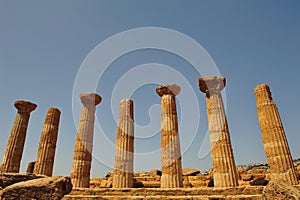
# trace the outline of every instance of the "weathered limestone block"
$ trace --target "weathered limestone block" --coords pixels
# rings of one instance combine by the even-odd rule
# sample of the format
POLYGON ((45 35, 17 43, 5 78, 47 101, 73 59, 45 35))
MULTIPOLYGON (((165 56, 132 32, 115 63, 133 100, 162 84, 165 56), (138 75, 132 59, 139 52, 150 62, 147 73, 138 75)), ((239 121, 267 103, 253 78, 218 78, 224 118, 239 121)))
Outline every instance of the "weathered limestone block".
POLYGON ((29 162, 27 167, 26 174, 32 174, 34 170, 34 167, 36 162, 34 160, 33 162, 29 162))
POLYGON ((20 165, 22 157, 24 146, 26 135, 28 124, 31 112, 36 109, 37 105, 27 101, 19 100, 14 103, 14 105, 18 111, 14 122, 6 148, 3 158, 2 164, 0 168, 0 172, 3 173, 19 173, 20 165))
POLYGON ((276 105, 272 98, 269 86, 266 84, 261 84, 255 87, 254 91, 256 98, 256 102, 258 117, 259 122, 265 151, 270 169, 271 180, 281 180, 293 185, 299 184, 298 182, 292 158, 286 137, 278 110, 276 105))
POLYGON ((100 188, 101 184, 102 181, 107 179, 105 178, 91 178, 90 181, 90 188, 100 188))
POLYGON ((257 185, 266 186, 268 184, 269 180, 266 179, 265 175, 261 174, 259 175, 255 175, 253 176, 253 180, 250 181, 250 185, 253 186, 259 186, 257 185))
POLYGON ((63 198, 63 196, 71 192, 72 188, 72 186, 71 181, 69 177, 46 177, 48 178, 43 178, 31 180, 23 182, 20 182, 7 187, 1 191, 0 195, 0 199, 3 200, 20 199, 25 200, 40 199, 44 199, 59 200, 63 198))
POLYGON ((149 176, 149 172, 134 172, 134 177, 140 177, 149 176))
POLYGON ((114 178, 110 177, 102 180, 101 179, 100 188, 111 188, 113 184, 113 179, 114 178))
POLYGON ((183 176, 183 188, 191 188, 192 186, 192 185, 189 180, 188 177, 189 176, 183 176))
POLYGON ((49 108, 45 119, 44 125, 40 139, 36 161, 33 173, 36 174, 40 174, 50 176, 52 176, 53 170, 54 159, 55 155, 57 138, 58 134, 59 123, 60 117, 60 113, 59 109, 55 108, 49 108))
POLYGON ((251 174, 242 174, 241 176, 241 180, 245 181, 249 181, 253 180, 253 175, 251 174))
POLYGON ((269 172, 265 169, 252 169, 248 171, 248 173, 253 174, 266 174, 269 172))
POLYGON ((142 181, 142 183, 143 187, 148 188, 159 188, 161 186, 161 182, 159 181, 142 181))
POLYGON ((188 169, 186 168, 182 170, 183 177, 184 176, 195 176, 199 174, 201 172, 199 170, 193 169, 188 169))
POLYGON ((150 171, 149 174, 150 176, 155 177, 163 175, 161 174, 163 173, 159 170, 154 169, 150 171))
POLYGON ((157 94, 161 97, 161 157, 162 169, 161 184, 161 188, 170 188, 183 187, 182 169, 181 156, 180 144, 178 132, 178 123, 175 96, 180 93, 180 87, 174 84, 164 85, 157 88, 156 89, 157 94))
POLYGON ((112 177, 113 175, 113 173, 112 172, 108 172, 105 176, 105 178, 112 177))
POLYGON ((234 187, 212 188, 203 187, 201 188, 130 188, 124 189, 116 188, 101 188, 96 190, 90 189, 74 189, 70 194, 65 196, 64 199, 74 200, 75 199, 90 199, 91 197, 95 197, 95 199, 134 199, 142 200, 143 199, 154 200, 154 199, 158 200, 159 199, 163 200, 167 199, 188 200, 186 199, 209 200, 261 200, 261 198, 263 187, 261 186, 254 186, 252 187, 234 187))
POLYGON ((6 187, 19 182, 26 181, 34 179, 43 178, 45 178, 45 176, 41 175, 28 174, 10 173, 2 173, 4 174, 0 174, 0 189, 4 189, 6 187))
POLYGON ((280 181, 276 180, 277 181, 270 181, 266 187, 264 188, 262 198, 264 200, 281 200, 286 199, 295 200, 299 200, 300 198, 300 190, 290 185, 285 182, 280 181))
POLYGON ((191 185, 191 187, 213 187, 213 180, 211 176, 188 176, 188 180, 191 185))
POLYGON ((221 90, 225 87, 226 79, 223 77, 217 77, 213 76, 211 77, 199 78, 199 89, 206 94, 207 113, 208 117, 208 123, 210 135, 210 144, 213 168, 214 187, 229 187, 238 186, 238 177, 235 164, 228 126, 221 94, 221 90))
POLYGON ((123 99, 120 103, 120 108, 119 115, 117 132, 116 137, 116 145, 115 158, 113 178, 113 188, 132 188, 134 183, 133 178, 133 170, 134 148, 134 114, 133 101, 128 99, 123 99))
POLYGON ((94 126, 95 114, 96 105, 100 103, 102 99, 98 94, 90 93, 84 93, 79 96, 83 105, 79 122, 78 129, 74 150, 74 154, 71 172, 71 177, 73 188, 88 188, 90 180, 90 173, 92 157, 93 141, 94 126))

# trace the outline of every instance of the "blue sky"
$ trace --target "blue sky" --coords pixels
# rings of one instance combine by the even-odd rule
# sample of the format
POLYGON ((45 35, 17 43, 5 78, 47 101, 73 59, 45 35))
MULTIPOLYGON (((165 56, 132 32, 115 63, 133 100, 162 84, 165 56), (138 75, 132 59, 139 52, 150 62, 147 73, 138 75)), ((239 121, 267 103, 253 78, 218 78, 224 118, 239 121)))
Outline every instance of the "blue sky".
MULTIPOLYGON (((55 162, 54 175, 68 175, 71 169, 77 124, 73 117, 72 101, 78 106, 79 99, 73 99, 73 88, 81 65, 90 52, 99 44, 114 35, 130 29, 148 27, 159 27, 181 32, 199 43, 207 52, 213 60, 221 75, 227 77, 226 96, 226 109, 236 164, 266 161, 257 118, 253 89, 257 84, 266 83, 270 85, 273 96, 279 109, 289 143, 293 158, 300 158, 300 151, 296 141, 300 141, 299 117, 300 109, 299 105, 300 39, 300 2, 296 0, 283 1, 267 0, 186 1, 132 1, 70 0, 34 1, 0 0, 0 131, 0 155, 3 155, 16 112, 12 102, 19 99, 25 99, 37 103, 38 107, 31 115, 21 167, 21 172, 25 172, 28 162, 35 160, 39 139, 47 109, 51 107, 57 107, 62 111, 55 162)), ((173 53, 156 49, 141 49, 122 55, 109 65, 96 86, 96 90, 104 100, 97 108, 96 115, 102 130, 95 131, 94 150, 94 158, 92 168, 92 177, 99 177, 105 175, 113 165, 114 152, 113 147, 116 131, 116 115, 118 111, 118 102, 123 98, 132 98, 135 103, 135 125, 146 129, 136 128, 135 150, 137 154, 135 158, 135 171, 160 168, 159 154, 150 154, 159 150, 160 134, 156 131, 160 124, 159 106, 160 100, 154 89, 161 83, 155 82, 159 75, 151 73, 156 63, 169 67, 184 77, 191 88, 194 96, 185 96, 186 87, 182 86, 183 91, 178 96, 178 112, 180 120, 180 134, 183 156, 183 167, 203 170, 211 168, 210 154, 203 158, 199 156, 200 146, 209 142, 205 138, 207 131, 207 123, 205 97, 197 88, 197 78, 201 76, 195 68, 200 66, 192 66, 188 61, 173 53), (121 87, 123 97, 114 98, 117 83, 137 66, 142 66, 143 76, 136 77, 131 82, 153 78, 153 82, 137 86, 133 93, 127 92, 126 85, 121 87), (197 100, 197 104, 186 105, 179 100, 185 97, 197 100), (198 118, 189 114, 189 110, 198 112, 198 118), (185 123, 181 118, 183 111, 187 112, 184 117, 185 123), (196 131, 192 129, 193 125, 197 127, 196 131)), ((180 83, 179 76, 167 73, 166 82, 180 83)), ((116 44, 107 50, 107 54, 113 53, 120 47, 116 44)), ((188 48, 187 44, 182 42, 182 48, 188 48)), ((201 66, 206 69, 214 66, 201 66)))

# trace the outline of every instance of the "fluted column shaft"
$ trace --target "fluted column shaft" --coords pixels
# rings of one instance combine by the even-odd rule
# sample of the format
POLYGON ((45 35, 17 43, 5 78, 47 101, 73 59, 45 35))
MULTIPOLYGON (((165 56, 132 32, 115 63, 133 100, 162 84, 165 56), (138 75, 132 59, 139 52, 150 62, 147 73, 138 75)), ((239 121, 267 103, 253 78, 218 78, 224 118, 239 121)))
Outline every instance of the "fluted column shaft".
POLYGON ((34 160, 33 162, 29 162, 27 166, 26 173, 27 174, 32 174, 34 170, 34 167, 36 162, 34 160))
POLYGON ((227 120, 226 118, 224 106, 221 94, 221 90, 225 87, 225 78, 211 77, 204 78, 199 78, 199 87, 202 92, 206 93, 206 99, 208 120, 208 124, 210 135, 210 143, 211 153, 212 159, 213 169, 214 187, 229 187, 238 186, 238 181, 236 167, 233 154, 227 120))
POLYGON ((34 164, 34 169, 33 173, 36 174, 41 174, 43 175, 52 176, 53 170, 54 159, 55 155, 57 138, 58 134, 59 123, 60 117, 60 113, 59 109, 55 108, 49 108, 46 116, 41 136, 35 165, 34 164))
POLYGON ((268 160, 268 164, 270 168, 271 178, 273 180, 282 180, 290 184, 294 185, 298 184, 296 173, 294 167, 292 158, 286 137, 281 119, 276 105, 272 98, 269 86, 266 84, 262 84, 257 86, 256 86, 254 90, 256 98, 256 103, 258 115, 258 118, 262 135, 262 139, 264 144, 264 149, 268 160))
POLYGON ((79 124, 78 125, 78 130, 74 150, 74 154, 71 175, 72 184, 74 188, 88 188, 90 180, 90 173, 92 157, 93 141, 94 126, 95 114, 95 106, 101 102, 101 98, 99 95, 91 93, 85 93, 80 95, 81 101, 83 105, 82 107, 79 124))
POLYGON ((174 84, 172 85, 164 85, 157 88, 156 91, 161 98, 161 159, 162 169, 161 184, 161 188, 170 188, 183 187, 182 171, 181 154, 179 137, 178 132, 178 123, 175 97, 180 91, 180 87, 174 84))
POLYGON ((31 112, 36 109, 37 105, 27 101, 23 101, 22 100, 14 102, 14 105, 18 110, 10 135, 4 155, 0 171, 3 173, 19 173, 20 165, 22 157, 25 142, 27 129, 30 116, 31 112))
POLYGON ((120 107, 117 132, 116 139, 115 161, 114 165, 113 184, 113 188, 133 188, 133 171, 134 149, 134 120, 133 101, 128 99, 123 99, 120 103, 120 107))

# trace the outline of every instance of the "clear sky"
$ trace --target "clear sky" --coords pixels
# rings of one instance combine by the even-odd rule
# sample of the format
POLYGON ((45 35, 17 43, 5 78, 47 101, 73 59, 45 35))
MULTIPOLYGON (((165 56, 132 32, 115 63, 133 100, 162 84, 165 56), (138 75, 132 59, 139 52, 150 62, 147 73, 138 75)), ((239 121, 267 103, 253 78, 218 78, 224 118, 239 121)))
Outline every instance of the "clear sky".
POLYGON ((74 98, 78 93, 76 84, 85 60, 88 64, 100 67, 85 77, 83 85, 90 83, 93 78, 100 79, 93 87, 103 97, 103 102, 97 106, 92 171, 91 177, 104 176, 113 167, 114 147, 119 101, 123 98, 132 98, 135 103, 136 138, 135 143, 135 170, 139 171, 160 168, 159 148, 160 144, 160 97, 154 92, 157 85, 165 83, 176 83, 183 88, 177 99, 183 168, 211 169, 211 161, 208 146, 205 95, 198 90, 197 78, 207 74, 221 75, 227 77, 227 86, 223 94, 236 164, 243 164, 266 161, 258 123, 253 89, 257 84, 266 83, 270 85, 272 93, 280 112, 293 158, 300 158, 299 98, 300 50, 300 1, 296 0, 283 1, 275 0, 178 1, 174 0, 158 1, 143 1, 61 0, 42 1, 38 0, 0 0, 0 156, 4 153, 16 112, 13 104, 15 100, 22 99, 29 100, 38 104, 37 108, 31 115, 21 166, 21 172, 25 172, 28 162, 35 160, 40 136, 46 112, 49 107, 57 107, 62 111, 54 168, 54 175, 69 175, 72 162, 78 120, 79 98, 74 98), (163 39, 145 29, 144 38, 133 37, 102 47, 102 54, 95 54, 99 44, 114 35, 131 29, 157 26, 157 30, 169 30, 173 33, 180 33, 192 39, 206 50, 207 54, 195 51, 188 42, 180 39, 172 42, 176 37, 170 33, 163 39), (198 58, 201 66, 194 66, 185 58, 163 49, 145 47, 123 54, 119 54, 100 76, 99 72, 106 58, 118 53, 124 43, 138 45, 150 38, 150 43, 159 45, 166 44, 187 55, 198 58), (90 62, 87 57, 95 47, 94 55, 97 59, 90 62))

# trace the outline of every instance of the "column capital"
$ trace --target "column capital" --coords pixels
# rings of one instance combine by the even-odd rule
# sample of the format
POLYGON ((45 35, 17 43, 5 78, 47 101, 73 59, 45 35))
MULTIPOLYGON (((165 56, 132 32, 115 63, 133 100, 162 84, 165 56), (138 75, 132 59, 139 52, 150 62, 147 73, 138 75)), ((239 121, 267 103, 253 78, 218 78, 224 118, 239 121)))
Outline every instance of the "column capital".
POLYGON ((214 93, 220 93, 224 88, 226 84, 226 79, 225 77, 210 76, 208 77, 199 78, 198 80, 199 82, 199 89, 208 96, 209 96, 214 93))
POLYGON ((80 96, 81 101, 83 105, 87 106, 91 106, 98 105, 102 100, 101 96, 95 93, 81 93, 80 96))
POLYGON ((156 92, 161 98, 164 95, 170 95, 175 96, 179 94, 181 89, 179 88, 181 87, 175 84, 165 84, 167 85, 163 85, 156 88, 156 92))
POLYGON ((19 112, 27 112, 29 113, 36 109, 37 105, 28 101, 20 100, 18 100, 14 102, 14 106, 16 107, 19 112))

